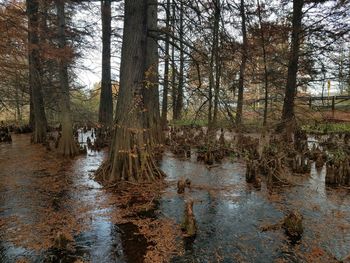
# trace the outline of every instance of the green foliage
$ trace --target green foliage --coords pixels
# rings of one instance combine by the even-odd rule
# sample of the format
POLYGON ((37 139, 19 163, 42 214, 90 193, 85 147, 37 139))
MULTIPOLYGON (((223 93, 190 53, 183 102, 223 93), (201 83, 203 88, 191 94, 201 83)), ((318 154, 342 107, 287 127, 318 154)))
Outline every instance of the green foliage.
POLYGON ((321 134, 337 133, 341 133, 350 132, 350 123, 321 123, 323 124, 307 125, 302 126, 302 129, 308 133, 321 134))
POLYGON ((172 125, 177 126, 188 126, 193 125, 203 127, 208 125, 207 120, 203 120, 197 119, 198 120, 188 119, 183 119, 179 120, 175 120, 171 122, 172 125))
POLYGON ((233 162, 239 157, 239 154, 236 152, 232 151, 231 153, 230 151, 229 158, 232 163, 233 162))
POLYGON ((337 149, 336 149, 330 153, 331 155, 331 159, 334 161, 341 161, 341 162, 347 159, 347 155, 348 156, 344 150, 340 148, 339 148, 337 149))

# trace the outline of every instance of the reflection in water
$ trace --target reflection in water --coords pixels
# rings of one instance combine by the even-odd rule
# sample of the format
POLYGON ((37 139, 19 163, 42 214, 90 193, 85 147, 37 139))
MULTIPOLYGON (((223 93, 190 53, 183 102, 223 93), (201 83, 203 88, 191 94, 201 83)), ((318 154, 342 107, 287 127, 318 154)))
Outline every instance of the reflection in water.
MULTIPOLYGON (((273 262, 278 259, 283 259, 288 262, 312 261, 312 251, 318 247, 324 253, 320 262, 331 262, 328 254, 340 259, 350 254, 350 191, 329 189, 324 188, 325 170, 317 172, 313 166, 310 176, 296 177, 297 186, 269 192, 264 185, 260 192, 245 183, 245 164, 238 162, 233 163, 225 162, 221 166, 209 170, 203 165, 192 160, 188 161, 178 160, 170 154, 166 154, 160 167, 166 172, 169 185, 157 204, 158 213, 143 214, 143 216, 156 216, 173 219, 180 225, 182 220, 185 200, 193 199, 198 231, 194 240, 184 240, 184 255, 173 257, 172 262, 273 262), (278 223, 288 211, 297 208, 304 216, 304 235, 299 243, 292 246, 281 229, 262 232, 261 227, 268 224, 278 223), (194 187, 183 195, 176 194, 176 181, 180 178, 190 178, 194 187)), ((105 190, 90 177, 105 158, 106 152, 90 152, 73 160, 60 160, 52 153, 48 153, 40 146, 30 144, 28 135, 14 135, 12 145, 0 145, 0 262, 14 262, 22 257, 34 262, 73 262, 79 259, 94 262, 142 262, 148 245, 145 237, 139 234, 136 226, 132 224, 115 225, 110 221, 109 212, 118 213, 118 208, 110 200, 112 193, 105 190), (54 250, 50 248, 57 231, 66 231, 73 234, 74 241, 67 250, 54 250)), ((88 137, 85 133, 83 141, 88 137)))
MULTIPOLYGON (((298 262, 302 259, 307 261, 307 256, 310 251, 317 248, 324 250, 324 260, 319 262, 330 262, 331 256, 327 256, 328 253, 340 259, 349 254, 350 250, 350 231, 344 231, 342 227, 349 230, 350 214, 350 196, 333 189, 326 190, 324 186, 325 176, 325 169, 318 173, 313 166, 310 177, 296 178, 299 186, 281 189, 276 193, 269 193, 264 186, 260 192, 246 185, 244 178, 245 168, 241 163, 226 163, 221 167, 215 168, 209 171, 198 163, 180 161, 169 156, 163 161, 162 168, 166 173, 172 175, 166 179, 172 181, 182 176, 191 177, 193 185, 207 185, 206 189, 189 191, 183 198, 171 196, 162 197, 161 209, 168 216, 176 219, 180 224, 182 216, 182 208, 185 198, 191 198, 197 201, 194 206, 198 229, 198 234, 191 248, 183 257, 174 258, 175 262, 189 262, 199 258, 211 262, 221 259, 225 262, 242 262, 271 262, 280 258, 292 262, 298 262), (288 210, 299 209, 304 217, 305 235, 298 245, 292 246, 286 238, 282 230, 261 232, 260 227, 269 224, 279 223, 288 210), (341 217, 334 219, 333 213, 340 213, 341 217), (181 167, 186 167, 186 175, 181 167), (223 186, 228 186, 228 190, 223 186), (188 171, 192 171, 191 175, 188 171)), ((169 191, 176 191, 175 187, 169 191)))

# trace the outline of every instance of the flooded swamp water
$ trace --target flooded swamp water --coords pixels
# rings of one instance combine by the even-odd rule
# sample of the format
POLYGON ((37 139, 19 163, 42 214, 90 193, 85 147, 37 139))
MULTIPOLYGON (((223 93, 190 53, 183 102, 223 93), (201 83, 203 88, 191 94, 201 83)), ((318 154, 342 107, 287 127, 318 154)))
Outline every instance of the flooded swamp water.
POLYGON ((245 182, 245 162, 227 160, 220 165, 210 169, 193 159, 181 160, 166 152, 161 163, 161 168, 168 175, 165 179, 167 185, 161 192, 161 196, 154 199, 155 207, 142 215, 139 219, 122 222, 115 219, 122 213, 116 203, 118 192, 103 188, 91 178, 106 156, 106 151, 96 152, 89 152, 72 160, 61 160, 52 152, 46 151, 44 147, 30 144, 29 135, 13 135, 13 144, 0 144, 0 262, 160 262, 164 261, 177 262, 341 262, 350 262, 347 258, 350 253, 350 191, 346 189, 331 189, 325 187, 325 169, 317 172, 313 166, 311 176, 295 177, 296 186, 267 190, 264 181, 260 191, 245 182), (298 210, 303 216, 304 234, 299 242, 293 243, 286 236, 283 229, 266 227, 280 222, 290 210, 298 210), (185 200, 194 200, 194 212, 198 229, 196 237, 191 239, 182 237, 179 228, 183 219, 185 200), (192 188, 181 195, 177 194, 176 183, 181 178, 191 178, 192 188), (146 227, 152 234, 152 240, 144 233, 146 227), (155 222, 166 222, 158 228, 155 222), (67 240, 68 245, 59 244, 63 240, 67 240))

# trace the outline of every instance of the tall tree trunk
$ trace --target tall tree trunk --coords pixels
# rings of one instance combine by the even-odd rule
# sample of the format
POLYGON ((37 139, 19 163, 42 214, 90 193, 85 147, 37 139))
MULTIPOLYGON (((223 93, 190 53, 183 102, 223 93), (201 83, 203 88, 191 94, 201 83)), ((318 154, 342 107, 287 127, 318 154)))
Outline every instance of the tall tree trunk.
POLYGON ((220 0, 216 0, 215 3, 214 27, 213 38, 214 38, 213 45, 213 52, 215 59, 215 75, 214 96, 214 104, 213 121, 212 126, 216 127, 218 111, 219 98, 220 80, 221 70, 219 50, 219 44, 220 40, 219 31, 219 25, 221 13, 221 7, 220 0))
POLYGON ((213 113, 212 115, 213 109, 213 94, 214 76, 214 60, 213 49, 212 52, 209 64, 209 74, 208 93, 208 126, 210 130, 212 126, 213 113))
POLYGON ((29 110, 29 126, 33 131, 34 129, 35 124, 34 109, 33 102, 32 89, 33 88, 29 87, 29 101, 30 105, 29 110))
POLYGON ((287 83, 285 91, 285 95, 282 114, 282 122, 285 127, 289 123, 294 120, 294 99, 296 95, 297 91, 297 78, 298 64, 300 44, 300 37, 302 29, 302 11, 304 0, 293 0, 293 9, 292 28, 291 51, 290 49, 288 68, 287 83))
POLYGON ((348 65, 349 63, 348 67, 347 80, 347 95, 350 95, 350 51, 349 49, 348 60, 348 65))
POLYGON ((155 139, 153 143, 160 144, 163 138, 162 131, 160 115, 159 92, 159 80, 158 69, 159 61, 157 35, 158 30, 157 23, 157 16, 158 0, 148 0, 147 3, 147 32, 146 62, 145 75, 145 85, 143 90, 143 94, 145 103, 145 108, 148 114, 146 114, 147 118, 148 126, 152 135, 151 138, 155 139))
POLYGON ((19 123, 23 122, 22 121, 21 107, 20 103, 19 92, 20 90, 18 81, 16 81, 15 92, 15 96, 16 112, 16 121, 19 123))
POLYGON ((39 42, 38 32, 39 26, 39 21, 38 17, 39 11, 39 4, 38 0, 27 0, 26 5, 27 5, 28 25, 28 40, 29 82, 31 92, 33 116, 34 117, 33 128, 33 132, 32 143, 41 143, 46 140, 46 136, 47 122, 45 113, 43 97, 42 92, 42 84, 40 63, 39 42))
POLYGON ((102 72, 101 91, 100 95, 99 116, 99 122, 102 126, 107 127, 111 126, 113 121, 113 102, 112 95, 111 72, 111 0, 101 0, 101 9, 102 31, 102 72))
MULTIPOLYGON (((42 79, 42 88, 44 96, 48 101, 52 101, 52 99, 56 99, 56 92, 52 92, 53 87, 58 86, 55 83, 57 79, 56 77, 57 69, 57 60, 49 55, 50 52, 52 52, 52 48, 46 48, 53 44, 51 44, 53 40, 53 34, 51 33, 52 29, 49 25, 54 26, 49 22, 50 18, 50 14, 52 6, 52 2, 40 0, 39 3, 40 16, 39 29, 40 27, 39 34, 40 43, 43 47, 40 59, 41 59, 42 79)), ((53 111, 50 106, 47 110, 46 114, 48 118, 55 122, 55 119, 53 119, 53 111)), ((59 105, 55 105, 55 109, 58 109, 59 105)))
MULTIPOLYGON (((172 45, 171 50, 172 71, 172 82, 171 80, 172 86, 172 104, 173 116, 173 120, 176 120, 177 118, 176 108, 177 94, 177 89, 176 80, 177 72, 175 60, 175 47, 176 46, 172 45)), ((173 0, 172 3, 172 28, 172 32, 174 36, 175 34, 176 16, 175 0, 173 0)), ((176 40, 175 35, 171 40, 175 43, 176 40)))
POLYGON ((68 73, 68 58, 64 56, 64 49, 67 48, 66 43, 66 37, 65 30, 66 26, 65 17, 65 5, 64 0, 56 0, 57 15, 58 33, 58 45, 61 53, 59 59, 59 71, 60 93, 60 109, 62 129, 62 135, 60 139, 58 149, 59 153, 65 156, 73 156, 78 153, 78 149, 73 137, 73 131, 71 115, 70 104, 69 84, 68 73))
POLYGON ((149 112, 143 109, 149 103, 145 101, 144 92, 146 83, 145 75, 145 71, 147 63, 147 27, 148 5, 147 1, 131 0, 125 0, 125 5, 122 49, 120 75, 120 88, 116 110, 116 127, 108 160, 99 170, 97 174, 100 179, 110 182, 122 180, 133 181, 151 181, 161 177, 162 173, 157 168, 154 162, 151 149, 152 134, 147 126, 147 122, 149 112))
POLYGON ((325 68, 324 64, 322 64, 321 69, 322 74, 323 74, 322 89, 321 97, 322 101, 322 105, 324 105, 324 92, 325 88, 326 74, 325 68))
POLYGON ((164 80, 163 89, 162 110, 162 117, 161 115, 162 123, 162 128, 166 128, 167 124, 168 104, 168 100, 169 80, 169 59, 170 53, 169 55, 170 47, 170 39, 169 35, 170 31, 170 0, 167 0, 166 9, 166 31, 165 50, 164 71, 164 80))
POLYGON ((181 1, 180 6, 180 27, 179 32, 180 50, 180 58, 179 73, 177 90, 177 94, 176 107, 174 119, 177 120, 182 118, 183 105, 184 93, 184 43, 183 45, 184 39, 184 6, 183 1, 181 1))
POLYGON ((242 33, 243 37, 242 56, 242 61, 241 61, 239 77, 238 92, 237 110, 236 117, 236 125, 238 126, 242 124, 243 105, 243 101, 244 85, 245 72, 247 57, 247 46, 248 44, 247 39, 246 26, 246 22, 245 5, 244 0, 241 0, 240 10, 241 20, 242 33))
POLYGON ((258 14, 260 26, 260 30, 262 45, 263 56, 264 70, 264 89, 265 93, 264 100, 264 107, 263 122, 263 126, 266 126, 267 124, 268 104, 268 74, 267 65, 266 46, 264 32, 262 21, 261 10, 261 8, 259 0, 257 1, 258 7, 258 14))
POLYGON ((215 77, 214 96, 214 103, 213 122, 213 126, 215 127, 217 124, 218 113, 219 103, 220 82, 221 76, 221 66, 219 57, 217 57, 217 61, 215 67, 215 77))

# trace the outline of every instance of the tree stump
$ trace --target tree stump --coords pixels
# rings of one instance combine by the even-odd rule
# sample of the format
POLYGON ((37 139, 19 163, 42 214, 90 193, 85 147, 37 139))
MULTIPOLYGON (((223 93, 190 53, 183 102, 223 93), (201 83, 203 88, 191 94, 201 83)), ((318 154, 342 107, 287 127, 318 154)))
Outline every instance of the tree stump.
POLYGON ((190 189, 191 189, 191 180, 187 178, 185 181, 186 187, 190 189))
POLYGON ((184 147, 184 149, 186 153, 186 158, 191 158, 191 150, 190 145, 186 144, 184 147))
POLYGON ((311 169, 311 161, 303 154, 298 154, 293 158, 292 165, 292 169, 294 173, 303 174, 310 173, 311 169))
POLYGON ((209 150, 205 153, 204 160, 204 162, 209 165, 213 165, 214 161, 213 153, 209 150))
POLYGON ((285 217, 283 223, 283 227, 285 230, 286 234, 290 237, 294 239, 300 239, 303 233, 303 226, 302 221, 303 217, 302 216, 299 212, 295 211, 292 211, 285 217))
POLYGON ((319 169, 323 167, 325 163, 324 159, 323 159, 322 155, 318 155, 317 159, 316 157, 315 166, 318 170, 319 169))
POLYGON ((254 183, 258 174, 259 168, 259 164, 257 160, 250 160, 247 162, 246 175, 246 182, 250 183, 254 183))
POLYGON ((178 180, 177 185, 177 193, 180 194, 184 193, 185 191, 186 183, 183 179, 179 179, 181 180, 178 180))
POLYGON ((262 181, 260 177, 256 177, 254 183, 253 181, 253 186, 257 189, 261 189, 261 181, 262 181))
POLYGON ((58 232, 54 240, 54 244, 55 248, 57 248, 63 250, 67 249, 68 244, 71 242, 71 239, 64 234, 65 233, 59 232, 58 232))
POLYGON ((196 234, 197 230, 195 217, 193 211, 193 201, 191 200, 185 203, 184 219, 182 225, 181 229, 183 230, 185 236, 188 237, 194 237, 196 234))

